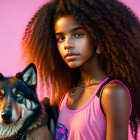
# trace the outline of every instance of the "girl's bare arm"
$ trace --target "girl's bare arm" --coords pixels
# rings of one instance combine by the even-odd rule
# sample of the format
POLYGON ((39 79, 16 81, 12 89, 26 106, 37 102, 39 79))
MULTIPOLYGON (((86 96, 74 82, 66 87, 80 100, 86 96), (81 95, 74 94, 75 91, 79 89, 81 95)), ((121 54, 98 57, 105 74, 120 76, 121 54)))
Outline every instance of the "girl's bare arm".
POLYGON ((128 128, 130 113, 131 104, 130 101, 129 94, 125 86, 119 82, 117 81, 113 81, 107 85, 104 89, 102 95, 101 101, 103 108, 104 111, 106 116, 107 122, 106 140, 128 140, 128 128))

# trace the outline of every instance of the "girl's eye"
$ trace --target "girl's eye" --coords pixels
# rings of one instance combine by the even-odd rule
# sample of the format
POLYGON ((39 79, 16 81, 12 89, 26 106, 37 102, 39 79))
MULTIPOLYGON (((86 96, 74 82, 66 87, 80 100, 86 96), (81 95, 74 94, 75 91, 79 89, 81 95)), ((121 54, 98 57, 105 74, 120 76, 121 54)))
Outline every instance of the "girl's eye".
POLYGON ((60 37, 56 37, 57 42, 60 42, 64 40, 66 38, 63 36, 58 36, 60 37))
POLYGON ((75 33, 74 36, 76 38, 81 38, 84 34, 81 32, 77 32, 79 33, 75 33))

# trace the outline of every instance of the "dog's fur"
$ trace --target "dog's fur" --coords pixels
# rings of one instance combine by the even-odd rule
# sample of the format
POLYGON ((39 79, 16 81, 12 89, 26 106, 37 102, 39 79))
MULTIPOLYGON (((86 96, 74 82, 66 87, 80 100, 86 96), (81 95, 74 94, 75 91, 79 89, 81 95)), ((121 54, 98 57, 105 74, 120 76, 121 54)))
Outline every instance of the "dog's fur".
MULTIPOLYGON (((45 112, 37 98, 35 90, 36 90, 37 80, 37 73, 36 68, 34 64, 30 64, 30 65, 26 67, 23 71, 19 73, 14 77, 4 77, 1 73, 0 76, 0 139, 30 139, 34 134, 35 133, 39 132, 39 128, 47 127, 47 116, 45 112)), ((48 135, 48 140, 50 140, 49 136, 48 135)), ((42 139, 40 134, 40 140, 42 139)), ((42 138, 47 140, 47 136, 46 138, 42 138)), ((42 129, 41 132, 43 132, 42 129)))

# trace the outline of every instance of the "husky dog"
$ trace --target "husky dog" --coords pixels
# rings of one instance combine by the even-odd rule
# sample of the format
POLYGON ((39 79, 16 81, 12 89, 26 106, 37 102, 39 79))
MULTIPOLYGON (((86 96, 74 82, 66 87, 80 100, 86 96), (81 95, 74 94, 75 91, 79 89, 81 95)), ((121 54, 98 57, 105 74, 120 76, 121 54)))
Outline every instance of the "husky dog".
POLYGON ((51 140, 52 138, 47 126, 47 118, 46 111, 45 111, 37 98, 36 91, 35 93, 37 82, 37 73, 35 65, 33 63, 28 66, 21 72, 15 75, 17 76, 13 77, 4 77, 1 73, 0 76, 0 139, 4 139, 29 140, 51 140))

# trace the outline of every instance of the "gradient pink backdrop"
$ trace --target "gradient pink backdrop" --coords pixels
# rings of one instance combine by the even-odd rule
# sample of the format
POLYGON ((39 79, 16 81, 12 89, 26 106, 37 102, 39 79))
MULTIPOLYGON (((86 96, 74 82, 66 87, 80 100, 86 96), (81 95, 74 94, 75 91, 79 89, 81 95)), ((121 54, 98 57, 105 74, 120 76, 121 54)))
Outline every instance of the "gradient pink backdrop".
MULTIPOLYGON (((19 64, 19 60, 21 52, 21 39, 26 26, 28 23, 28 22, 38 8, 43 4, 49 0, 0 0, 0 73, 2 73, 7 76, 9 76, 13 75, 17 72, 23 69, 23 65, 19 64)), ((140 0, 120 0, 130 7, 139 18, 140 18, 140 10, 139 5, 140 7, 140 0)), ((45 94, 40 96, 41 99, 45 94)))
POLYGON ((15 74, 15 72, 19 71, 21 69, 21 65, 19 64, 19 60, 21 52, 21 39, 25 28, 28 22, 38 8, 43 4, 49 0, 0 0, 0 72, 7 76, 15 74))
MULTIPOLYGON (((16 72, 20 70, 21 70, 21 66, 19 63, 19 59, 21 52, 21 39, 25 28, 28 22, 38 8, 43 4, 49 0, 0 0, 0 72, 4 74, 5 75, 12 75, 16 72)), ((140 17, 140 10, 139 8, 140 4, 140 0, 119 0, 127 4, 136 14, 136 15, 140 17)))

